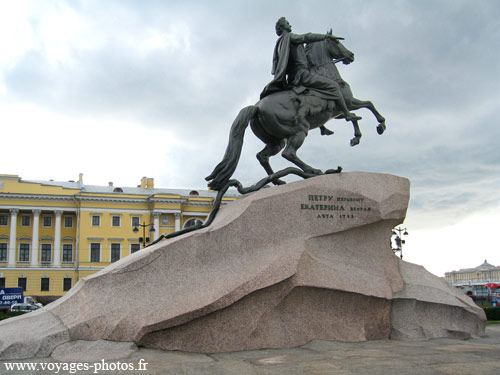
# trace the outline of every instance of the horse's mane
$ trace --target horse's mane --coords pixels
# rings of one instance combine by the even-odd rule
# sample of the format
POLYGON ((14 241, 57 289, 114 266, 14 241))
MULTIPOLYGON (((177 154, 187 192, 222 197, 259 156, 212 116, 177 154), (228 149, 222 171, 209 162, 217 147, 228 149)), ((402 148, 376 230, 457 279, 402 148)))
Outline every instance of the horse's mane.
MULTIPOLYGON (((305 48, 309 67, 309 69, 314 72, 316 68, 317 69, 322 68, 321 70, 329 72, 328 76, 336 80, 342 79, 338 70, 334 63, 333 64, 332 58, 328 53, 327 43, 327 39, 318 42, 308 43, 305 48)), ((323 75, 325 73, 319 73, 323 75)))

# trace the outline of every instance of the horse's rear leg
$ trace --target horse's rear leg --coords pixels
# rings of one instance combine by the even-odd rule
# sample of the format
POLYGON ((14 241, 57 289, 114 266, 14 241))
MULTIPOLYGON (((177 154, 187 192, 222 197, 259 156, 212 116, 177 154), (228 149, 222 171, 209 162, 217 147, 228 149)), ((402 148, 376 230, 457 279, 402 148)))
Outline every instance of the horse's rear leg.
POLYGON ((305 172, 314 175, 318 175, 322 174, 322 171, 318 169, 315 169, 310 166, 297 157, 296 153, 303 143, 307 135, 307 132, 301 131, 287 139, 287 144, 284 151, 283 150, 282 156, 296 165, 300 168, 305 172))
MULTIPOLYGON (((266 171, 268 175, 275 174, 269 162, 269 158, 279 153, 283 149, 285 145, 285 141, 281 140, 279 143, 275 143, 267 144, 256 156, 260 163, 266 171)), ((279 179, 272 182, 277 185, 285 184, 285 182, 279 179)))
POLYGON ((385 122, 385 118, 379 113, 371 101, 363 101, 355 98, 351 98, 353 99, 349 100, 348 105, 349 110, 356 110, 361 108, 365 108, 370 110, 375 117, 379 123, 378 127, 377 125, 377 130, 378 134, 383 134, 386 128, 385 122))

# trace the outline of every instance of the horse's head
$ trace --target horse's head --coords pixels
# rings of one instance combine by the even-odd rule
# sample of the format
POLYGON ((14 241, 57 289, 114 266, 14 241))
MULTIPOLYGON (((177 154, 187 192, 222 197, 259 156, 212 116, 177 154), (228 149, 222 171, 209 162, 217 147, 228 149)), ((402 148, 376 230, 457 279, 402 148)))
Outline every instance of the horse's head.
MULTIPOLYGON (((328 54, 331 59, 343 59, 343 64, 349 64, 354 61, 354 54, 350 51, 341 43, 339 39, 328 38, 325 40, 327 48, 326 49, 328 54)), ((327 33, 327 35, 333 35, 331 28, 327 33)))

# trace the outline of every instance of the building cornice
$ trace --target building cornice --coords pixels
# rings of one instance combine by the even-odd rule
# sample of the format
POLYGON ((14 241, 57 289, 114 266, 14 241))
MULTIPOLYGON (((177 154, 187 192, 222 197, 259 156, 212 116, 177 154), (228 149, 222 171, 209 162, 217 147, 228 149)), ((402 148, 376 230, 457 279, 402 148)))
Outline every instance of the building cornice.
POLYGON ((185 198, 171 198, 155 197, 153 196, 148 199, 151 203, 158 204, 185 204, 186 201, 187 203, 187 199, 185 198))
POLYGON ((149 203, 160 204, 182 204, 187 201, 187 199, 181 198, 166 198, 144 197, 120 197, 83 195, 75 195, 75 199, 82 202, 107 202, 116 203, 139 204, 145 204, 149 203))
POLYGON ((84 202, 101 202, 116 203, 139 204, 143 204, 147 203, 147 198, 140 198, 118 197, 114 197, 92 196, 86 196, 76 195, 75 198, 77 201, 84 202))
MULTIPOLYGON (((101 270, 105 268, 105 266, 98 267, 98 266, 93 267, 91 266, 81 266, 77 269, 80 271, 97 271, 101 270)), ((110 262, 109 264, 111 264, 110 262)))
POLYGON ((38 200, 61 201, 72 201, 74 196, 72 195, 53 195, 37 194, 15 193, 0 193, 0 199, 15 200, 38 200))
POLYGON ((183 209, 185 207, 210 207, 212 206, 212 202, 187 202, 182 205, 183 209))
POLYGON ((0 271, 4 272, 5 271, 20 271, 18 272, 25 271, 45 271, 43 272, 52 271, 75 271, 77 267, 0 267, 0 271))
MULTIPOLYGON (((207 207, 211 207, 213 203, 213 200, 201 201, 194 201, 187 198, 159 197, 152 196, 134 197, 107 196, 91 195, 82 195, 78 194, 72 195, 56 195, 38 194, 16 193, 0 193, 0 199, 11 200, 45 201, 63 201, 67 202, 76 200, 82 202, 100 202, 115 203, 138 204, 152 203, 153 204, 181 204, 184 206, 207 207)), ((220 205, 225 205, 232 200, 227 201, 222 201, 220 205)))

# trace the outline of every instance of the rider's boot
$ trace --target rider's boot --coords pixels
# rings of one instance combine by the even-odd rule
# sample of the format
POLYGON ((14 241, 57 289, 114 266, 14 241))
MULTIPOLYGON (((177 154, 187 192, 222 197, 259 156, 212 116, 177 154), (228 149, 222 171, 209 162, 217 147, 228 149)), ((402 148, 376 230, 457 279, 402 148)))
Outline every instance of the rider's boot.
POLYGON ((345 116, 346 121, 357 121, 362 119, 362 117, 358 116, 355 114, 351 112, 347 112, 346 111, 345 116))
POLYGON ((362 118, 351 112, 349 112, 349 111, 343 97, 341 96, 337 101, 340 107, 340 108, 344 114, 346 121, 354 121, 361 120, 362 118))

